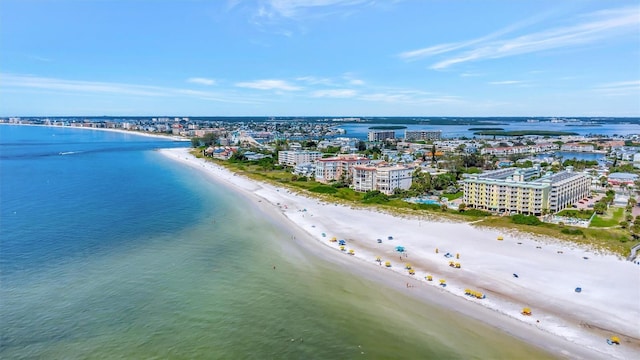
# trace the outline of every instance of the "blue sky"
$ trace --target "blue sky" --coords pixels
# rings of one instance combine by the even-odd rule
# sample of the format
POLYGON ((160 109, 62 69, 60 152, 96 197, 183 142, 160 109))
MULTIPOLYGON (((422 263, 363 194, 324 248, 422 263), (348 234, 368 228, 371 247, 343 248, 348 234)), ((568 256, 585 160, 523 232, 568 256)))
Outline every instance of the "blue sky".
POLYGON ((639 1, 455 0, 187 0, 180 1, 146 0, 1 0, 0 5, 0 116, 134 115, 237 116, 640 116, 640 5, 639 1))

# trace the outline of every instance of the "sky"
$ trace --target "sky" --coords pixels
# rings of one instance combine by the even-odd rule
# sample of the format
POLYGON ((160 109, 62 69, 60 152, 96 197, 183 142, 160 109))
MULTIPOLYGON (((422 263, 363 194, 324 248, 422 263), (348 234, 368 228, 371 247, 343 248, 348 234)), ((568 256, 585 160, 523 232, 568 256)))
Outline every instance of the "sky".
POLYGON ((532 0, 111 0, 0 0, 0 116, 396 116, 485 116, 640 117, 640 1, 532 0))

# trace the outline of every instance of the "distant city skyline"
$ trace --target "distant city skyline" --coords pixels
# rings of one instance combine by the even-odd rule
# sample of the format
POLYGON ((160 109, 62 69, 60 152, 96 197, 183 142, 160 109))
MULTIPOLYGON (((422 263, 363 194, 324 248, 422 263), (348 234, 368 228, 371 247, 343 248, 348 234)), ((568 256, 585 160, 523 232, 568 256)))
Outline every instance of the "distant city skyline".
POLYGON ((541 1, 332 0, 124 1, 56 0, 3 0, 0 5, 0 116, 309 116, 539 116, 640 117, 640 4, 636 1, 541 1))

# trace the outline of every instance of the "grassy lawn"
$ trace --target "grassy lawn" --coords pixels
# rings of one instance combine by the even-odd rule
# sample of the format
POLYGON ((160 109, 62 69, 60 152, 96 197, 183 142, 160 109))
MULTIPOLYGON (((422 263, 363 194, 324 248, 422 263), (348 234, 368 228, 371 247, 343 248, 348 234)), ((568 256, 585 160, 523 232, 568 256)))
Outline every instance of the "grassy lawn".
POLYGON ((594 217, 589 227, 600 228, 607 227, 611 227, 619 225, 620 221, 622 221, 624 213, 624 208, 609 208, 606 214, 593 216, 594 217))
MULTIPOLYGON (((627 256, 631 248, 637 241, 632 241, 629 232, 619 228, 601 229, 605 227, 617 226, 624 216, 624 208, 612 208, 603 216, 595 216, 589 228, 577 228, 544 223, 537 226, 514 224, 510 217, 483 216, 472 211, 461 213, 455 209, 444 210, 438 205, 408 203, 400 199, 389 199, 389 201, 367 204, 363 202, 364 193, 360 193, 346 187, 340 188, 310 180, 306 181, 293 181, 293 175, 287 170, 281 169, 267 170, 260 166, 248 163, 232 163, 211 159, 207 159, 227 168, 232 171, 256 180, 273 183, 310 196, 329 202, 340 203, 360 207, 373 207, 400 216, 422 216, 433 219, 442 218, 450 220, 465 222, 480 220, 475 226, 483 226, 518 230, 523 232, 561 239, 598 249, 606 250, 620 255, 627 256)), ((586 211, 581 214, 579 210, 569 210, 564 216, 583 218, 591 215, 591 211, 586 211)), ((442 194, 451 200, 463 195, 459 192, 455 194, 442 194)), ((197 151, 192 153, 198 157, 203 157, 197 151)))
POLYGON ((565 209, 558 213, 557 215, 563 217, 578 218, 576 219, 586 220, 590 219, 593 214, 594 210, 583 211, 585 210, 575 210, 565 209))
POLYGON ((450 201, 460 198, 463 196, 463 192, 462 191, 452 194, 445 193, 440 196, 447 198, 449 202, 450 201))

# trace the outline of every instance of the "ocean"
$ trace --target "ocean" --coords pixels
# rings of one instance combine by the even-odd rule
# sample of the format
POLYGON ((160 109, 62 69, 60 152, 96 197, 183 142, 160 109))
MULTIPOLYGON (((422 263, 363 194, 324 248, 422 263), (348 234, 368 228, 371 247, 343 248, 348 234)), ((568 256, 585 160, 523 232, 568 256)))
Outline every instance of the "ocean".
POLYGON ((105 131, 48 127, 0 125, 0 358, 7 359, 125 359, 160 358, 253 359, 475 359, 547 358, 551 356, 491 327, 412 298, 352 273, 338 263, 327 261, 292 240, 286 228, 252 206, 250 202, 198 173, 159 154, 155 149, 190 145, 167 140, 105 131))

